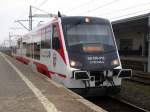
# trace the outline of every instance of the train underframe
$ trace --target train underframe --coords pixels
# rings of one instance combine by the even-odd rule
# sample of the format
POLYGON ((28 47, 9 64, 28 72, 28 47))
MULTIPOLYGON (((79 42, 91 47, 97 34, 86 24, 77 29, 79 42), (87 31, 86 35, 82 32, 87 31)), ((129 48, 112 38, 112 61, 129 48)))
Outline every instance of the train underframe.
POLYGON ((83 82, 84 86, 84 88, 69 88, 73 91, 83 96, 101 96, 111 94, 116 94, 120 92, 121 88, 121 82, 123 78, 130 78, 132 73, 133 72, 129 69, 115 69, 111 71, 110 70, 104 71, 89 71, 91 72, 84 71, 77 71, 73 72, 73 78, 76 80, 81 80, 83 82))

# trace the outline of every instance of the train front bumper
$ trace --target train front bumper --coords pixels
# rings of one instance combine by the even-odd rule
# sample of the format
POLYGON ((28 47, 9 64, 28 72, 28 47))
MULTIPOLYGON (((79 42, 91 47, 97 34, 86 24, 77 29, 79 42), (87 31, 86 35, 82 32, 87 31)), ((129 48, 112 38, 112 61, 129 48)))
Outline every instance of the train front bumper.
POLYGON ((132 76, 132 69, 121 69, 118 74, 118 77, 121 78, 131 78, 132 76))

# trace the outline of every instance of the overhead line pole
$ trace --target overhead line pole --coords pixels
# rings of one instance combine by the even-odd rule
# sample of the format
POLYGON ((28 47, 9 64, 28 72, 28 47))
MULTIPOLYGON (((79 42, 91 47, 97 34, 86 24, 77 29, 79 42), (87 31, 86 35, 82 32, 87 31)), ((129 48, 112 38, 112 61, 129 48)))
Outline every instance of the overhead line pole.
POLYGON ((29 29, 31 32, 32 28, 32 6, 30 4, 29 15, 29 29))
MULTIPOLYGON (((29 14, 29 31, 33 30, 32 29, 32 26, 33 20, 31 19, 36 18, 45 18, 50 17, 48 18, 52 17, 56 17, 59 15, 49 13, 36 7, 34 7, 30 5, 29 14), (33 8, 42 12, 47 13, 45 14, 34 14, 33 16, 32 9, 33 8)), ((64 16, 66 15, 61 15, 64 16)))
MULTIPOLYGON (((18 20, 14 21, 17 22, 26 29, 26 30, 31 31, 33 26, 33 18, 45 18, 50 17, 48 18, 53 17, 57 17, 57 15, 55 14, 51 14, 38 8, 34 7, 30 5, 29 10, 29 20, 18 20), (33 16, 32 9, 33 8, 42 12, 46 13, 48 14, 34 14, 33 16), (29 28, 26 27, 21 21, 25 22, 23 21, 29 21, 29 28)), ((64 14, 63 16, 65 16, 64 14)))

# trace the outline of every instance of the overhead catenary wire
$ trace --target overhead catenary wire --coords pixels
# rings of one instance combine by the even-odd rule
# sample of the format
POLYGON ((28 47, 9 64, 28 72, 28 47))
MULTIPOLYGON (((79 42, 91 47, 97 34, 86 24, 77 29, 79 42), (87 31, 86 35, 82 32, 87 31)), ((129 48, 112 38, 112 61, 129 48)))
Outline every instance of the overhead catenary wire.
POLYGON ((34 6, 30 6, 33 8, 40 11, 45 13, 50 14, 50 13, 46 11, 41 9, 34 6))
MULTIPOLYGON (((96 0, 91 0, 87 2, 79 5, 79 6, 72 8, 71 11, 75 11, 77 9, 83 8, 83 7, 88 5, 92 3, 92 2, 96 0)), ((69 10, 69 12, 70 12, 70 11, 69 10)))
MULTIPOLYGON (((34 8, 38 10, 39 10, 39 8, 42 12, 44 11, 40 9, 48 0, 45 0, 39 3, 38 1, 40 0, 34 0, 34 1, 30 3, 29 3, 31 7, 32 5, 32 8, 34 8), (33 5, 34 5, 34 6, 33 7, 33 5), (37 9, 37 7, 38 7, 38 8, 37 9)), ((45 12, 47 13, 46 10, 45 12)), ((34 12, 36 12, 35 10, 34 12)))
POLYGON ((114 0, 112 1, 107 3, 99 6, 90 10, 86 11, 82 13, 79 14, 84 14, 92 12, 99 9, 107 6, 115 3, 119 1, 120 0, 114 0))
POLYGON ((150 13, 150 7, 149 9, 145 9, 140 11, 135 12, 123 15, 111 18, 110 18, 112 21, 123 17, 127 17, 126 18, 130 16, 131 15, 138 14, 142 12, 149 11, 150 13))
POLYGON ((48 0, 45 0, 39 4, 38 7, 40 8, 45 4, 46 4, 48 0))
POLYGON ((34 0, 34 2, 32 3, 36 4, 38 0, 34 0))
POLYGON ((43 17, 41 18, 53 17, 57 17, 58 15, 57 14, 53 14, 39 8, 32 6, 30 7, 40 11, 44 13, 47 13, 45 14, 32 14, 32 17, 41 17, 39 18, 43 17))
MULTIPOLYGON (((122 11, 130 10, 137 7, 139 8, 141 6, 150 5, 150 2, 148 2, 146 3, 140 4, 129 7, 116 10, 114 10, 115 14, 118 13, 120 13, 122 11)), ((109 12, 100 13, 102 14, 97 16, 99 16, 107 14, 107 15, 113 13, 109 11, 109 12)))
MULTIPOLYGON (((24 13, 21 14, 19 17, 17 17, 17 19, 15 19, 16 22, 18 22, 21 26, 24 26, 22 27, 22 32, 24 30, 24 32, 29 31, 28 27, 27 26, 29 24, 27 23, 29 21, 29 19, 22 19, 20 20, 20 18, 23 18, 24 16, 23 17, 24 13), (23 22, 22 24, 21 21, 23 22), (24 22, 26 22, 25 24, 24 22), (25 29, 25 30, 24 30, 25 29)), ((30 0, 30 1, 28 1, 28 4, 34 4, 35 5, 39 3, 39 0, 30 0)), ((47 12, 36 7, 32 6, 32 8, 36 9, 37 10, 41 11, 42 12, 46 13, 45 13, 51 15, 47 12)), ((40 4, 41 6, 44 5, 47 2, 47 0, 45 0, 40 4)), ((25 12, 26 8, 25 8, 25 10, 22 11, 22 12, 25 12)), ((14 22, 14 19, 13 22, 14 22)), ((38 22, 38 21, 37 21, 38 22)))
MULTIPOLYGON (((20 17, 21 19, 25 14, 24 13, 27 9, 26 8, 22 11, 21 15, 18 16, 16 20, 15 18, 15 21, 19 21, 18 20, 20 21, 20 17)), ((35 1, 29 0, 28 2, 28 6, 30 4, 36 4, 38 0, 33 0, 35 1)), ((26 22, 30 21, 28 20, 30 19, 24 19, 26 20, 22 19, 21 21, 26 22)), ((12 21, 14 22, 14 20, 12 21)))
MULTIPOLYGON (((22 23, 22 22, 28 22, 29 21, 29 19, 28 20, 19 20, 19 19, 16 19, 15 22, 18 22, 20 25, 23 26, 24 28, 29 31, 29 29, 26 26, 25 24, 22 23), (23 21, 21 22, 21 21, 23 21)), ((31 6, 31 8, 34 8, 34 9, 38 10, 44 13, 46 13, 48 16, 52 16, 52 14, 49 13, 50 13, 34 6, 31 6)), ((38 15, 33 15, 33 16, 38 16, 38 15)), ((39 14, 40 15, 40 14, 39 14)))

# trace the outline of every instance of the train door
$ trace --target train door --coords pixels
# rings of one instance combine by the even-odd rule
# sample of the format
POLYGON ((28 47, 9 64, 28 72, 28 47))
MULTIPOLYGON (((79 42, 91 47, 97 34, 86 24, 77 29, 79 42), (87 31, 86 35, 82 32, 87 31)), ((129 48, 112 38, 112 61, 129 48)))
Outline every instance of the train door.
POLYGON ((53 24, 53 28, 52 39, 52 50, 53 48, 52 53, 52 62, 53 70, 55 75, 53 75, 53 79, 58 82, 60 82, 59 78, 57 73, 59 72, 58 68, 59 64, 58 66, 59 62, 58 64, 59 57, 58 54, 60 47, 59 37, 58 33, 58 29, 56 24, 53 24))
POLYGON ((54 77, 53 79, 62 84, 63 84, 63 82, 66 77, 66 66, 67 68, 66 63, 64 51, 62 37, 60 30, 60 28, 58 24, 59 23, 55 23, 53 24, 53 28, 52 43, 52 50, 53 48, 52 53, 53 69, 53 70, 55 73, 56 74, 52 77, 54 77))
POLYGON ((53 63, 53 69, 55 73, 56 71, 56 65, 58 64, 57 61, 57 51, 59 48, 59 42, 58 33, 56 27, 56 25, 53 25, 53 29, 52 40, 52 50, 53 48, 52 57, 52 63, 53 61, 52 65, 53 63))

